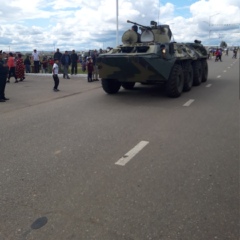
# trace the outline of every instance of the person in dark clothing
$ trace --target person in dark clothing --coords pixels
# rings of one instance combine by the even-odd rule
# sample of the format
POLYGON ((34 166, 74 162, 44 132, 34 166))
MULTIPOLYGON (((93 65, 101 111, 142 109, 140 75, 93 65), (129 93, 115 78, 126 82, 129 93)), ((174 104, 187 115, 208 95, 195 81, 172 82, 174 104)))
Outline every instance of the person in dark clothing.
POLYGON ((77 73, 77 67, 78 57, 76 53, 75 54, 75 50, 72 50, 71 59, 71 74, 72 76, 74 72, 76 76, 77 73))
POLYGON ((53 60, 54 59, 58 59, 59 73, 62 73, 62 68, 61 59, 63 54, 60 52, 59 48, 57 48, 57 50, 54 54, 53 60))
POLYGON ((2 51, 0 51, 0 102, 5 102, 5 101, 10 99, 8 98, 6 98, 5 95, 5 90, 7 78, 8 72, 8 67, 6 63, 6 61, 4 61, 2 51))
POLYGON ((138 42, 139 44, 140 40, 140 34, 138 32, 138 26, 137 25, 133 25, 132 27, 132 31, 136 32, 136 33, 138 37, 137 43, 138 42))
POLYGON ((27 55, 24 61, 25 69, 26 73, 30 73, 30 69, 31 63, 29 56, 27 55))
POLYGON ((68 51, 65 51, 65 55, 64 53, 61 58, 61 62, 64 68, 63 73, 63 78, 66 78, 67 76, 67 79, 71 79, 70 78, 68 74, 68 69, 70 64, 71 66, 71 58, 69 54, 68 55, 68 51))
POLYGON ((97 50, 94 50, 94 51, 91 55, 92 60, 93 64, 93 80, 95 81, 99 81, 98 76, 99 74, 98 73, 97 58, 98 55, 97 50))

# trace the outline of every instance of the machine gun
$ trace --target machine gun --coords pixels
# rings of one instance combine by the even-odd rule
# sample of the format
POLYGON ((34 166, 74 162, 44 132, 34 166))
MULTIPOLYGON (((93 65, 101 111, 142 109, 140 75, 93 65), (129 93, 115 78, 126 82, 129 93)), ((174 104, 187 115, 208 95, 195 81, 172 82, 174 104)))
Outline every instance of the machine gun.
POLYGON ((133 22, 129 20, 126 21, 129 23, 131 23, 138 26, 143 29, 151 30, 151 27, 147 26, 144 26, 135 22, 133 22))

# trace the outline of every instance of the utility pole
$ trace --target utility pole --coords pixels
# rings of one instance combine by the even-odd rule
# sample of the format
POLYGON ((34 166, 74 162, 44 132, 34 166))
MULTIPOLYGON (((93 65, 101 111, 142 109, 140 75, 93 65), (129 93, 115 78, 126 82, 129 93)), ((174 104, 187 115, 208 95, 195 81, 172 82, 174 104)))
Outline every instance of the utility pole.
POLYGON ((216 13, 216 14, 209 16, 209 42, 210 40, 211 26, 211 22, 210 22, 212 17, 219 14, 220 13, 216 13))
POLYGON ((118 14, 119 16, 118 11, 118 0, 116 0, 116 45, 118 46, 119 33, 118 24, 118 14))

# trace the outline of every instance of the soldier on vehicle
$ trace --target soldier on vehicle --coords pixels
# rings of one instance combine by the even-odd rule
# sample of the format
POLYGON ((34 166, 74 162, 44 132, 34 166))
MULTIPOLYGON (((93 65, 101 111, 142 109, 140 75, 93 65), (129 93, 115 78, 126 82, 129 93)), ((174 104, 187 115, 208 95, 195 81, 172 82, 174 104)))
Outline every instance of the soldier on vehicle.
POLYGON ((140 40, 140 34, 138 32, 138 26, 137 25, 133 25, 132 28, 132 30, 136 32, 138 36, 138 41, 137 41, 139 44, 140 40))

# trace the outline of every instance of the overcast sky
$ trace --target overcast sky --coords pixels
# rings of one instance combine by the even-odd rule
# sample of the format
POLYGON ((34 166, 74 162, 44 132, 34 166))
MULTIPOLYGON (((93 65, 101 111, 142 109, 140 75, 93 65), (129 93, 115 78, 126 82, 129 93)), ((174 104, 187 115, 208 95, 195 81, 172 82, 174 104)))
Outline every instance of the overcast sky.
POLYGON ((0 50, 7 51, 31 51, 36 48, 38 51, 45 50, 52 51, 58 47, 61 51, 74 49, 78 51, 83 50, 104 48, 116 46, 116 43, 122 44, 121 39, 123 32, 132 27, 132 24, 127 23, 127 19, 144 25, 149 25, 150 21, 154 20, 162 24, 169 24, 172 30, 174 38, 173 40, 179 42, 192 42, 196 39, 201 40, 204 45, 218 45, 223 39, 229 45, 240 45, 240 0, 174 0, 170 1, 148 0, 118 0, 119 20, 119 40, 116 39, 116 0, 7 0, 0 0, 0 50))

